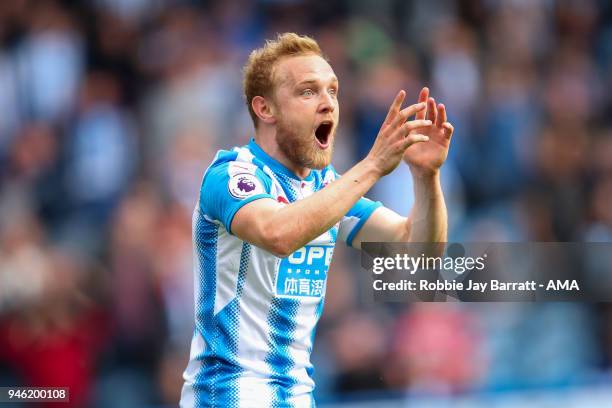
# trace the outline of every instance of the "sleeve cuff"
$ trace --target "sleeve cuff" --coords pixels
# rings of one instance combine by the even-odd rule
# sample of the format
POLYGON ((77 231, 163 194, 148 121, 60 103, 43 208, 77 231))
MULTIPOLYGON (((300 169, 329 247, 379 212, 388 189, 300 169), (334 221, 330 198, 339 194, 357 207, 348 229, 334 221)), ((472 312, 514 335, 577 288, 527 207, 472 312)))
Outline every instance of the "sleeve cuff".
POLYGON ((260 199, 267 198, 274 199, 270 194, 266 193, 258 194, 242 200, 237 203, 230 211, 227 215, 226 220, 224 224, 225 229, 227 230, 229 234, 233 235, 231 231, 231 224, 235 215, 237 211, 245 205, 253 201, 260 199))
POLYGON ((376 202, 365 210, 363 214, 358 222, 353 228, 347 237, 346 243, 349 247, 353 247, 352 243, 354 238, 375 210, 382 206, 382 202, 376 202))

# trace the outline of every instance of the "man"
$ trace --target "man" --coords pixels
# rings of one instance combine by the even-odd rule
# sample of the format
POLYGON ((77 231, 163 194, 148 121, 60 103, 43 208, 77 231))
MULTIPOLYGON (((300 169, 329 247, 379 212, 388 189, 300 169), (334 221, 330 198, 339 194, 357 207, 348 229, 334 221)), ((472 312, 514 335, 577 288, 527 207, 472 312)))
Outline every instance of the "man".
POLYGON ((453 128, 447 121, 444 105, 436 105, 427 88, 421 91, 418 103, 401 110, 406 92, 399 91, 368 156, 340 177, 330 164, 339 117, 338 80, 313 39, 290 33, 282 35, 251 54, 244 70, 244 87, 247 104, 255 126, 255 136, 248 145, 219 153, 205 173, 193 220, 195 253, 196 325, 181 400, 181 407, 314 407, 311 353, 316 324, 323 310, 327 272, 337 237, 356 249, 365 241, 427 241, 442 242, 446 240, 447 216, 440 184, 439 169, 446 158, 453 128), (409 217, 403 217, 363 196, 380 178, 394 170, 402 159, 409 164, 415 187, 415 205, 409 217), (406 120, 416 114, 415 120, 406 120))

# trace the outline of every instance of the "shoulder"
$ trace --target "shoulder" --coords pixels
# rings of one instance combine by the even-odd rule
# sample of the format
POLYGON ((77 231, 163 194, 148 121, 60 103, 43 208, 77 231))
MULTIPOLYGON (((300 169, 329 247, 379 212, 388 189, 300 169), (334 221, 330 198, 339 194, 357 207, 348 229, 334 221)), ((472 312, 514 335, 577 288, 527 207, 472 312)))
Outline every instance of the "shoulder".
POLYGON ((263 170, 264 165, 257 159, 253 155, 246 147, 235 147, 230 150, 221 150, 217 152, 213 161, 204 174, 202 183, 202 187, 221 181, 227 181, 227 179, 242 174, 247 174, 255 175, 259 178, 267 178, 263 170))
POLYGON ((252 196, 269 193, 271 184, 269 176, 264 173, 262 164, 255 159, 250 151, 243 147, 236 147, 230 150, 221 150, 217 152, 213 161, 204 173, 200 189, 199 202, 200 207, 210 207, 204 203, 222 202, 222 197, 227 196, 227 199, 242 200, 252 196))

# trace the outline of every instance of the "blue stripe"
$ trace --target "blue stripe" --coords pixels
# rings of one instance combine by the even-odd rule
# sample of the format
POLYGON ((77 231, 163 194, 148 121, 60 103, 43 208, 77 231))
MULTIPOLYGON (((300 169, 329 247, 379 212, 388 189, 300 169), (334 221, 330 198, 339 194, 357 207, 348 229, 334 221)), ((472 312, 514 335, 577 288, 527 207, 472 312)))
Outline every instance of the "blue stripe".
POLYGON ((216 290, 216 263, 218 226, 204 220, 200 214, 196 226, 195 242, 200 265, 199 272, 200 288, 197 300, 197 328, 205 341, 205 349, 203 353, 195 357, 202 362, 202 366, 196 377, 194 386, 196 407, 238 407, 238 392, 237 381, 243 371, 237 360, 241 300, 251 253, 251 246, 247 243, 243 243, 238 274, 236 296, 218 313, 214 316, 214 309, 216 290))
MULTIPOLYGON (((317 306, 315 313, 315 320, 314 322, 310 340, 310 346, 308 349, 309 356, 311 354, 313 349, 317 326, 318 326, 318 322, 323 312, 324 306, 324 297, 322 297, 317 306)), ((314 372, 314 368, 312 364, 306 369, 308 375, 312 380, 314 372)))
MULTIPOLYGON (((310 341, 310 345, 308 349, 309 356, 312 352, 316 335, 316 330, 318 326, 318 322, 323 312, 324 306, 324 302, 325 298, 323 296, 320 300, 315 312, 315 319, 312 330, 311 335, 310 341)), ((306 371, 309 377, 314 380, 313 378, 314 372, 314 367, 311 362, 306 368, 306 371)), ((314 397, 314 393, 312 392, 310 393, 311 403, 310 407, 316 408, 316 403, 314 397)))
POLYGON ((215 317, 217 321, 218 333, 214 346, 216 354, 220 357, 223 363, 221 367, 221 376, 217 378, 218 383, 212 385, 219 390, 218 395, 223 407, 238 407, 239 398, 238 379, 244 370, 239 364, 237 357, 239 338, 239 329, 241 306, 241 297, 246 279, 246 272, 248 268, 251 246, 247 243, 243 243, 240 260, 240 265, 238 275, 236 295, 215 317))
POLYGON ((338 228, 339 227, 334 226, 328 231, 330 231, 331 239, 331 243, 334 244, 335 244, 337 240, 338 228))
POLYGON ((275 175, 277 179, 281 185, 287 197, 289 202, 295 202, 297 199, 297 194, 291 183, 291 179, 283 174, 275 173, 275 175))
POLYGON ((246 279, 246 272, 248 268, 250 258, 251 250, 251 246, 248 242, 243 242, 243 244, 240 261, 236 298, 240 300, 243 290, 246 279))
POLYGON ((300 305, 300 301, 295 299, 283 298, 273 298, 271 308, 267 321, 271 332, 271 338, 269 342, 269 347, 270 351, 265 359, 266 363, 271 367, 270 385, 272 389, 272 407, 281 407, 286 408, 290 406, 289 402, 292 387, 297 384, 297 379, 289 375, 290 371, 294 367, 295 363, 290 353, 292 343, 294 342, 294 334, 297 324, 297 316, 300 305))
MULTIPOLYGON (((315 318, 313 326, 313 329, 311 333, 311 343, 309 348, 308 349, 309 354, 311 353, 313 348, 316 332, 317 324, 319 320, 322 315, 324 307, 324 297, 322 297, 319 302, 315 311, 315 318)), ((309 374, 310 376, 310 371, 309 374)))
POLYGON ((211 380, 217 375, 217 363, 214 357, 215 323, 213 318, 215 297, 216 279, 216 261, 218 226, 204 220, 202 214, 198 212, 195 225, 194 238, 199 264, 198 276, 199 284, 199 289, 196 301, 196 327, 204 340, 205 344, 204 352, 196 358, 202 362, 202 366, 195 379, 194 390, 196 407, 215 405, 216 397, 211 380))

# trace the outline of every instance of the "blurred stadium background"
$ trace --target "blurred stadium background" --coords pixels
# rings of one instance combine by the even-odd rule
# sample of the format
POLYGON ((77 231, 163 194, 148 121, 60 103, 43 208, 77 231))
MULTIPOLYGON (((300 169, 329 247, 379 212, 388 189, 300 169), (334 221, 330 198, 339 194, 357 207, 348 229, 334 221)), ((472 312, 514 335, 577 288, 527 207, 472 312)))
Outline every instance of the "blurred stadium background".
MULTIPOLYGON (((6 0, 0 2, 0 385, 69 385, 74 407, 167 407, 177 405, 193 327, 191 216, 203 172, 217 149, 246 143, 253 131, 241 94, 241 68, 249 52, 277 32, 294 31, 317 38, 340 78, 341 122, 334 163, 341 172, 365 155, 397 90, 404 87, 415 100, 421 85, 429 85, 436 99, 445 103, 456 131, 443 176, 450 216, 450 239, 456 241, 611 241, 612 235, 612 2, 603 0, 313 1, 296 0, 224 1, 150 0, 6 0)), ((313 356, 320 406, 511 407, 612 407, 612 306, 605 304, 552 303, 540 304, 373 304, 361 285, 358 252, 338 246, 329 279, 325 311, 318 330, 313 356)), ((409 172, 404 165, 377 185, 369 196, 407 214, 412 197, 409 172)))

